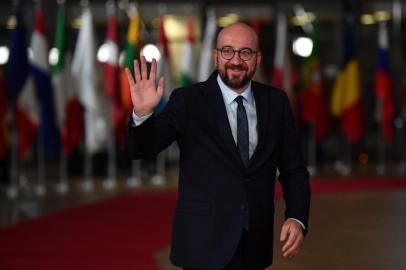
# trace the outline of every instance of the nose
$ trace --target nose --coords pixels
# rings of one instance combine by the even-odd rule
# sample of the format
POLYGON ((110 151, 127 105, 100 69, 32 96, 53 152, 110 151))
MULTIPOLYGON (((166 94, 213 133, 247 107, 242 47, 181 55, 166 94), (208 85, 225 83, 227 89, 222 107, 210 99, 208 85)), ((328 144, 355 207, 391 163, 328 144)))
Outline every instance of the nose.
POLYGON ((240 57, 238 52, 235 52, 234 55, 230 60, 231 63, 234 64, 241 64, 243 61, 240 57))

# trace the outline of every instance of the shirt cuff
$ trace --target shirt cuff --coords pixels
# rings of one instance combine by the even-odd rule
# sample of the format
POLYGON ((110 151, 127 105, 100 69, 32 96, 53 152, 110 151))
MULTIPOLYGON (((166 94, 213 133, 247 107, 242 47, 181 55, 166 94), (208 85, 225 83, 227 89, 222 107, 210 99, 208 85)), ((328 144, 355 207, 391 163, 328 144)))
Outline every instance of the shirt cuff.
POLYGON ((132 116, 133 126, 138 126, 140 125, 148 119, 153 113, 151 113, 147 115, 141 117, 137 116, 135 112, 134 113, 134 109, 132 112, 132 116))
POLYGON ((301 225, 302 229, 305 230, 306 228, 303 223, 299 220, 294 218, 287 218, 293 220, 297 222, 301 225))

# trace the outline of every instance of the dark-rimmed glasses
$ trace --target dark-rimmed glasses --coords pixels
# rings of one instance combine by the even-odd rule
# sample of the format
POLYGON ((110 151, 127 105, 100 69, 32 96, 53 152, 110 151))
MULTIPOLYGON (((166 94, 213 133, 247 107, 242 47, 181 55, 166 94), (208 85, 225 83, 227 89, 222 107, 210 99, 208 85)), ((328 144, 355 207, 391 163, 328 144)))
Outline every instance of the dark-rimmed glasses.
POLYGON ((226 60, 230 60, 234 57, 235 53, 238 53, 239 58, 244 61, 246 61, 250 60, 253 56, 253 55, 257 53, 257 51, 255 51, 249 48, 244 48, 240 50, 235 50, 231 47, 230 46, 226 46, 222 48, 216 48, 216 50, 221 52, 221 56, 226 60))

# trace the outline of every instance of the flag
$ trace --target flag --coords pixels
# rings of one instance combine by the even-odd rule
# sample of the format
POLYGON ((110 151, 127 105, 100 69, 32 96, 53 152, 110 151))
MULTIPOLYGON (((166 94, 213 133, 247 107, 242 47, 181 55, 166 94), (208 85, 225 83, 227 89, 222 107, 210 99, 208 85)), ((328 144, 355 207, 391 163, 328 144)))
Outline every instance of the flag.
POLYGON ((124 66, 120 70, 119 77, 120 75, 120 82, 121 98, 123 106, 127 112, 131 112, 133 108, 130 92, 130 88, 129 84, 125 70, 126 67, 129 68, 132 74, 134 73, 133 60, 139 57, 139 51, 140 29, 140 17, 138 13, 137 9, 133 8, 133 13, 131 17, 129 26, 127 32, 127 43, 126 47, 125 54, 124 66))
POLYGON ((301 74, 302 76, 302 91, 298 94, 298 99, 301 109, 301 117, 304 122, 313 125, 314 129, 314 137, 317 142, 327 135, 330 129, 330 121, 326 104, 326 100, 323 86, 320 61, 318 53, 317 34, 314 28, 310 32, 313 43, 313 48, 310 56, 305 61, 302 66, 301 74))
POLYGON ((8 153, 8 149, 9 135, 7 125, 7 104, 6 93, 4 73, 3 68, 0 68, 0 159, 4 159, 6 158, 8 153))
POLYGON ((85 110, 85 143, 87 151, 93 153, 100 150, 106 144, 108 132, 108 127, 106 119, 108 114, 107 110, 108 106, 107 101, 97 87, 100 79, 99 68, 96 59, 96 46, 94 38, 93 21, 92 14, 90 8, 86 7, 83 11, 81 18, 81 24, 75 49, 71 69, 78 95, 81 103, 85 110))
POLYGON ((283 89, 288 95, 292 110, 296 116, 296 100, 294 92, 294 87, 299 83, 299 79, 297 73, 293 67, 287 43, 287 24, 286 15, 280 12, 277 16, 276 43, 274 61, 274 65, 272 73, 272 85, 279 89, 283 89))
POLYGON ((109 19, 107 29, 107 35, 106 39, 105 46, 107 46, 109 52, 107 62, 103 66, 103 71, 105 83, 105 89, 108 97, 109 97, 112 108, 112 127, 118 141, 122 146, 124 143, 125 134, 124 131, 124 124, 126 113, 122 105, 121 101, 119 85, 119 69, 118 65, 119 51, 118 43, 117 22, 115 15, 111 15, 109 19))
POLYGON ((388 52, 389 46, 388 35, 387 31, 386 22, 380 22, 379 26, 378 39, 378 64, 377 69, 375 73, 375 78, 374 87, 375 93, 377 100, 377 112, 381 127, 383 135, 386 141, 390 142, 393 138, 393 125, 392 125, 394 114, 394 107, 392 97, 392 85, 390 77, 389 65, 388 52))
POLYGON ((187 39, 183 47, 183 53, 180 64, 180 73, 179 84, 181 87, 189 85, 195 81, 195 77, 194 44, 194 26, 193 17, 188 17, 187 22, 187 39))
POLYGON ((333 87, 330 108, 333 116, 339 118, 341 130, 348 143, 353 144, 359 142, 363 132, 363 122, 361 100, 362 94, 359 64, 355 54, 353 26, 350 21, 346 21, 344 27, 344 58, 341 70, 336 79, 333 87))
POLYGON ((217 21, 215 11, 212 7, 207 10, 206 26, 205 27, 204 38, 202 44, 201 54, 199 62, 198 81, 203 81, 207 80, 211 73, 214 67, 213 53, 215 46, 215 42, 217 27, 217 21))
MULTIPOLYGON (((263 83, 265 83, 267 82, 266 78, 264 74, 263 66, 262 61, 257 67, 254 75, 253 80, 263 83)), ((258 49, 259 51, 263 51, 261 47, 261 43, 262 37, 260 27, 260 21, 258 20, 254 20, 252 21, 251 22, 251 26, 254 30, 256 32, 258 39, 258 49)))
POLYGON ((22 17, 21 11, 18 7, 15 17, 16 21, 16 26, 12 33, 11 42, 9 48, 9 59, 6 65, 6 87, 9 97, 14 100, 20 94, 23 89, 30 72, 28 63, 27 50, 27 46, 25 38, 26 32, 25 26, 22 17))
POLYGON ((33 80, 30 75, 30 71, 27 54, 27 45, 25 39, 25 27, 22 19, 21 10, 17 8, 16 17, 16 26, 12 34, 12 39, 11 39, 9 59, 6 66, 6 87, 8 96, 14 105, 14 120, 15 126, 18 132, 18 154, 20 159, 25 158, 31 145, 34 141, 36 133, 38 128, 39 118, 37 99, 34 90, 33 80))
POLYGON ((31 38, 31 47, 34 54, 30 60, 31 71, 34 79, 35 87, 39 102, 40 114, 40 127, 39 134, 41 138, 45 154, 50 155, 57 152, 60 146, 60 137, 56 122, 56 117, 54 105, 53 91, 50 76, 50 68, 48 62, 48 50, 47 39, 45 29, 43 10, 39 8, 36 12, 35 19, 35 28, 31 38))
POLYGON ((62 3, 59 8, 58 12, 56 30, 55 47, 57 51, 57 60, 52 67, 52 81, 54 89, 54 93, 57 121, 61 136, 63 151, 64 155, 69 155, 80 143, 83 133, 83 122, 82 109, 77 96, 73 89, 72 78, 70 71, 71 58, 66 49, 67 44, 67 40, 65 20, 65 7, 62 3))
POLYGON ((168 40, 165 32, 164 23, 165 20, 164 16, 161 16, 159 22, 158 45, 159 50, 161 55, 161 59, 158 63, 158 70, 157 75, 158 73, 157 80, 162 76, 164 79, 164 92, 163 97, 157 107, 155 111, 159 113, 164 107, 169 99, 170 94, 172 90, 172 79, 170 63, 170 53, 168 45, 168 40))

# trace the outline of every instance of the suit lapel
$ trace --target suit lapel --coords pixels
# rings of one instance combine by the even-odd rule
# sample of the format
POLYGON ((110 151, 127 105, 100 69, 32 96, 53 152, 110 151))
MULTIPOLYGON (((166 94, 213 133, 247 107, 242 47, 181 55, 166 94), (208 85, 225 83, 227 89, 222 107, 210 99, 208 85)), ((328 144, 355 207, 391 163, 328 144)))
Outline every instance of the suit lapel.
POLYGON ((222 94, 217 82, 217 72, 214 72, 210 77, 203 85, 206 86, 202 91, 207 101, 213 112, 213 114, 216 124, 217 129, 219 133, 227 152, 229 152, 232 159, 237 162, 240 167, 244 167, 243 163, 239 155, 237 146, 233 138, 232 133, 227 114, 222 94))

